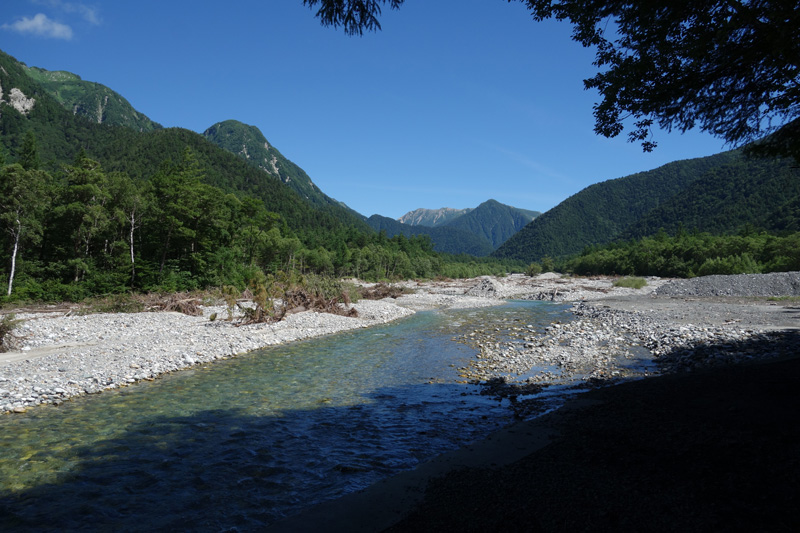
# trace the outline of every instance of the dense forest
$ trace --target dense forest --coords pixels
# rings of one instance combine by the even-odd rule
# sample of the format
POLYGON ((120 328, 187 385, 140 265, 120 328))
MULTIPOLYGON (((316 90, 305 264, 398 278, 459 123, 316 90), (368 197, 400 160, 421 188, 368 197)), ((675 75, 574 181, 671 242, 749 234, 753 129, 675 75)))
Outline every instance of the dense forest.
POLYGON ((432 277, 443 270, 442 259, 433 251, 428 238, 398 236, 390 240, 382 233, 367 233, 348 226, 324 232, 327 246, 314 245, 310 229, 302 240, 282 216, 270 211, 255 197, 230 193, 206 183, 206 171, 196 154, 187 146, 179 162, 165 161, 147 181, 136 180, 119 171, 109 172, 83 152, 55 175, 41 169, 36 152, 35 139, 31 133, 15 162, 3 165, 0 174, 2 214, 0 218, 6 238, 2 252, 3 273, 9 292, 16 299, 80 299, 90 295, 139 290, 176 291, 230 285, 243 289, 262 274, 284 271, 377 279, 432 277))
MULTIPOLYGON (((76 300, 92 295, 131 291, 176 291, 229 285, 242 289, 277 272, 307 273, 372 280, 497 273, 508 268, 503 262, 453 256, 445 258, 434 251, 428 237, 399 235, 391 238, 370 228, 359 215, 335 202, 311 202, 270 174, 188 130, 155 128, 145 132, 92 120, 66 109, 12 57, 0 53, 0 87, 17 89, 36 103, 26 114, 3 102, 0 117, 0 221, 0 275, 6 300, 76 300)), ((86 83, 72 78, 71 96, 86 83)))
POLYGON ((537 261, 546 256, 561 258, 579 253, 586 247, 655 234, 661 227, 673 234, 681 226, 688 230, 705 231, 716 234, 734 234, 746 225, 773 232, 791 229, 793 212, 800 199, 800 182, 797 170, 789 160, 748 158, 737 150, 703 158, 674 162, 653 170, 595 184, 574 195, 536 219, 504 243, 492 256, 521 259, 527 262, 537 261))
POLYGON ((654 236, 597 247, 589 247, 577 256, 558 262, 558 268, 580 275, 625 275, 675 277, 689 277, 722 274, 737 274, 800 270, 800 233, 796 232, 780 236, 768 233, 744 230, 734 235, 713 235, 709 233, 687 232, 681 229, 672 237, 662 230, 654 236))
POLYGON ((242 290, 272 276, 316 274, 339 278, 352 276, 367 280, 474 276, 524 270, 531 261, 540 261, 532 271, 555 268, 578 274, 624 274, 678 276, 799 269, 800 182, 797 169, 784 160, 750 160, 737 151, 670 164, 652 171, 593 185, 534 220, 487 258, 494 247, 525 222, 518 211, 491 200, 442 228, 410 226, 376 215, 368 220, 320 192, 304 172, 269 145, 257 129, 228 120, 202 135, 180 128, 162 128, 139 113, 134 123, 124 122, 136 113, 121 96, 72 75, 31 69, 0 53, 0 138, 0 279, 3 301, 79 300, 89 296, 134 291, 178 291, 229 286, 242 290), (22 111, 3 99, 13 87, 34 105, 22 111), (93 103, 110 94, 118 103, 91 114, 93 103), (228 151, 251 138, 253 158, 228 151))

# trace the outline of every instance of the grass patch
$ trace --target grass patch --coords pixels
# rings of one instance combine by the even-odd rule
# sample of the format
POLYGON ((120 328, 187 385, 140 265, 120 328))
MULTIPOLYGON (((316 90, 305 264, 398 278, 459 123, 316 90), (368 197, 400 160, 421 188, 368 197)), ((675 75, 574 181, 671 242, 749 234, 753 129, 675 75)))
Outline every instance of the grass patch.
POLYGON ((785 296, 769 297, 767 300, 769 301, 782 302, 800 302, 800 296, 787 296, 789 295, 785 296))
POLYGON ((646 279, 639 277, 624 277, 618 279, 613 282, 613 287, 620 287, 627 288, 640 289, 647 285, 646 279))

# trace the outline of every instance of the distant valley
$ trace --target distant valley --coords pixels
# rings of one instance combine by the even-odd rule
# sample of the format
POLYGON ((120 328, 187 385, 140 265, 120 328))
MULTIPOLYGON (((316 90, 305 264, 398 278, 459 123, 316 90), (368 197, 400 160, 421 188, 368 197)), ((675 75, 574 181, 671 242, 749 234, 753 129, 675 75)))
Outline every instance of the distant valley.
POLYGON ((421 208, 410 212, 395 220, 377 215, 370 217, 367 222, 376 230, 386 232, 389 237, 400 234, 407 236, 416 235, 429 235, 436 251, 454 254, 468 254, 478 256, 485 256, 490 254, 509 238, 542 213, 509 206, 493 200, 488 200, 475 208, 457 209, 452 208, 428 209, 421 208))

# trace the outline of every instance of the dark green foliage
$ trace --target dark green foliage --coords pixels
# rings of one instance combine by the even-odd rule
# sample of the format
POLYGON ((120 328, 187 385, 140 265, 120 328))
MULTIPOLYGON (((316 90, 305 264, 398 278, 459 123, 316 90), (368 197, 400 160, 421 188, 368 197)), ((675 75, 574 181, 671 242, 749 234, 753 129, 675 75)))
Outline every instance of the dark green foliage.
POLYGON ((465 229, 488 240, 495 249, 524 227, 541 213, 524 210, 505 205, 493 200, 488 200, 469 212, 445 224, 446 227, 459 228, 465 229))
POLYGON ((138 131, 145 132, 161 128, 161 126, 133 108, 127 100, 117 93, 107 87, 97 83, 82 80, 78 75, 64 71, 51 72, 40 68, 33 67, 26 69, 26 73, 37 82, 59 103, 74 114, 83 116, 92 122, 123 126, 138 131))
POLYGON ((550 256, 546 256, 541 259, 540 265, 541 264, 542 272, 546 273, 551 272, 555 272, 556 268, 554 260, 550 256))
POLYGON ((732 162, 711 169, 679 193, 650 211, 619 237, 623 239, 636 238, 655 234, 661 227, 669 234, 675 234, 683 228, 688 231, 696 230, 716 234, 730 234, 747 225, 771 231, 792 230, 790 220, 797 221, 796 217, 787 217, 780 215, 800 200, 800 176, 790 160, 741 158, 732 162))
POLYGON ((744 157, 739 150, 703 158, 674 162, 654 170, 593 185, 574 195, 536 219, 511 238, 492 255, 499 257, 512 257, 527 261, 535 261, 546 255, 558 258, 578 253, 587 246, 602 245, 616 240, 652 235, 662 228, 675 234, 679 229, 705 231, 721 234, 735 232, 745 225, 772 231, 793 230, 800 198, 800 183, 789 160, 769 160, 744 157))
POLYGON ((484 237, 478 235, 467 229, 447 226, 431 227, 406 225, 390 218, 377 215, 373 215, 366 221, 374 230, 385 232, 387 236, 392 237, 399 235, 403 235, 407 237, 423 235, 428 236, 433 244, 434 250, 441 253, 458 254, 464 253, 478 257, 489 255, 493 249, 492 244, 484 237))
POLYGON ((541 264, 534 262, 527 267, 525 274, 531 277, 537 276, 542 273, 543 270, 541 264))
POLYGON ((760 273, 780 271, 792 271, 800 269, 800 232, 784 236, 777 236, 766 233, 745 233, 738 235, 716 236, 706 233, 682 233, 670 238, 663 231, 655 236, 638 240, 585 249, 582 254, 566 261, 565 269, 580 275, 623 275, 677 277, 693 277, 698 275, 760 273))

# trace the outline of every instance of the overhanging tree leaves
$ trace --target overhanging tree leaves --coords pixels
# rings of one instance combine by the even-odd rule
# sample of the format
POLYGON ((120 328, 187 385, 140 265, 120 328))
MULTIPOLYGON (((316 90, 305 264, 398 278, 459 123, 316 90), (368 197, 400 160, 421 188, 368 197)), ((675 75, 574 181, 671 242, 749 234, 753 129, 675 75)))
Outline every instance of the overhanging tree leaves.
MULTIPOLYGON (((687 131, 696 127, 720 137, 734 146, 764 139, 751 149, 762 154, 792 156, 800 161, 800 10, 795 2, 784 0, 678 0, 667 2, 655 0, 507 0, 526 3, 536 21, 552 18, 569 22, 574 26, 573 39, 588 47, 597 48, 595 64, 601 70, 584 82, 586 87, 597 89, 603 99, 595 107, 595 132, 608 137, 620 135, 629 121, 633 126, 628 136, 631 142, 641 142, 645 152, 656 147, 651 131, 654 123, 667 130, 687 131)), ((348 35, 379 29, 380 6, 387 3, 398 9, 404 0, 304 0, 304 4, 314 7, 320 5, 317 15, 325 25, 342 26, 348 35)))
POLYGON ((777 131, 758 148, 767 153, 800 157, 800 144, 797 139, 800 110, 800 11, 795 3, 781 0, 679 0, 670 2, 618 0, 525 0, 536 19, 554 18, 571 22, 574 27, 573 38, 585 46, 597 48, 595 64, 602 70, 585 82, 586 87, 598 89, 603 100, 595 106, 596 133, 612 138, 622 132, 626 118, 635 124, 628 140, 641 142, 646 152, 656 147, 649 131, 654 123, 668 130, 676 129, 683 132, 696 127, 722 138, 733 146, 750 142, 777 131))
POLYGON ((314 8, 319 5, 316 15, 321 21, 323 25, 337 27, 342 26, 347 35, 362 35, 364 31, 372 31, 381 29, 378 17, 381 13, 381 5, 388 3, 392 9, 397 9, 403 4, 404 0, 303 0, 304 5, 314 8))

